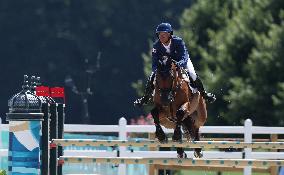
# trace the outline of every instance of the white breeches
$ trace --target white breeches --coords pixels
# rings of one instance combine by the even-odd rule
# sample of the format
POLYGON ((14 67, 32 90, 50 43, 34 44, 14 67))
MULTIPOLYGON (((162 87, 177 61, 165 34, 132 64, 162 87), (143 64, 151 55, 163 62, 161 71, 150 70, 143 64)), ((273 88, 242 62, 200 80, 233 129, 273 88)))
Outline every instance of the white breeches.
POLYGON ((187 62, 187 70, 190 76, 193 80, 194 82, 196 80, 197 76, 197 75, 194 68, 190 58, 189 58, 187 62))

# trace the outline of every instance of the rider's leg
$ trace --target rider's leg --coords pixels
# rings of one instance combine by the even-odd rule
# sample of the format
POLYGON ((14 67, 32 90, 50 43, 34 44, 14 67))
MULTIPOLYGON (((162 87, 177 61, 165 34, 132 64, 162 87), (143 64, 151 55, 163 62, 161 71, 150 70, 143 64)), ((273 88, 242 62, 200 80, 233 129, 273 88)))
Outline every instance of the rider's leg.
POLYGON ((135 99, 134 105, 137 106, 141 106, 148 103, 151 98, 154 88, 154 83, 153 85, 155 74, 153 71, 152 73, 148 79, 146 85, 145 91, 143 96, 140 98, 136 100, 135 99))
POLYGON ((199 92, 200 92, 202 96, 207 102, 212 103, 216 100, 216 98, 214 94, 212 93, 206 92, 204 88, 203 84, 200 78, 199 77, 198 75, 196 79, 196 80, 192 82, 191 86, 192 85, 195 88, 197 88, 199 92))
POLYGON ((195 71, 192 63, 190 59, 188 59, 187 66, 187 70, 190 78, 193 80, 191 84, 194 88, 197 88, 199 92, 200 92, 202 96, 207 102, 212 103, 216 100, 216 98, 214 94, 206 92, 204 88, 203 84, 201 80, 197 75, 195 71))

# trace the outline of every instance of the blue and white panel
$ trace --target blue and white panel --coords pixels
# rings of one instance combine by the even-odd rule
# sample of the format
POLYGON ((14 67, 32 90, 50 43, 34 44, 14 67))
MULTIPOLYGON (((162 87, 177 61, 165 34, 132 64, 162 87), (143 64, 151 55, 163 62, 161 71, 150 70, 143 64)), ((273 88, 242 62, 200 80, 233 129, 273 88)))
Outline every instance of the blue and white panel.
POLYGON ((41 121, 9 121, 9 154, 8 159, 9 163, 8 168, 9 175, 40 175, 40 154, 41 132, 41 121))

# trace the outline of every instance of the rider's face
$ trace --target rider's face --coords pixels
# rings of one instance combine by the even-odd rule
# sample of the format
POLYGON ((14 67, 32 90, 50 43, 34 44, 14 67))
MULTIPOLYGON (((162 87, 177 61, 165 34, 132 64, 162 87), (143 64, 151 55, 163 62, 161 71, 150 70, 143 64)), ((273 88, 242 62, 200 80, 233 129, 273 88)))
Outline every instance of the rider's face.
POLYGON ((166 32, 159 32, 159 40, 164 44, 168 44, 170 37, 170 33, 166 32))

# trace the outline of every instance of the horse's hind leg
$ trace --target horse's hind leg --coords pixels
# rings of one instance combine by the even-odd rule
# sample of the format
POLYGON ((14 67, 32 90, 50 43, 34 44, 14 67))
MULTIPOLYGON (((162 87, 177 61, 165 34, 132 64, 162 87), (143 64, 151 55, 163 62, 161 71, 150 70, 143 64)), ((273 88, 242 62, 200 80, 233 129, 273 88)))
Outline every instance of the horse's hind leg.
MULTIPOLYGON (((202 152, 201 154, 202 149, 200 148, 195 148, 194 151, 194 156, 197 158, 202 158, 203 156, 202 152)), ((200 139, 199 128, 195 128, 195 133, 194 131, 195 134, 194 141, 200 141, 200 139)))
MULTIPOLYGON (((192 140, 195 141, 199 141, 200 139, 199 128, 197 128, 194 124, 193 115, 190 116, 183 120, 183 125, 185 126, 189 133, 192 140)), ((201 152, 203 150, 200 148, 195 148, 194 151, 194 156, 200 158, 203 156, 201 152)))
POLYGON ((156 134, 156 139, 157 137, 160 143, 164 143, 167 142, 167 138, 160 124, 159 116, 159 112, 157 107, 156 107, 152 109, 151 112, 152 117, 153 117, 156 129, 155 136, 156 134))
POLYGON ((182 121, 183 125, 185 128, 185 130, 188 130, 184 133, 187 134, 186 137, 188 141, 196 139, 195 138, 195 131, 194 122, 192 118, 193 114, 187 117, 182 121))
POLYGON ((176 125, 173 136, 172 135, 172 140, 176 142, 182 142, 182 135, 181 128, 182 120, 184 116, 185 112, 181 109, 179 109, 176 114, 176 116, 177 120, 176 125))
POLYGON ((197 115, 198 116, 194 117, 195 123, 195 127, 200 128, 198 127, 203 126, 207 119, 207 112, 205 100, 201 98, 199 101, 199 103, 198 107, 196 111, 197 111, 197 115))
POLYGON ((185 153, 183 148, 179 147, 177 149, 178 158, 187 158, 187 154, 185 153))
MULTIPOLYGON (((194 139, 195 141, 199 141, 200 139, 200 135, 199 130, 200 126, 203 126, 207 119, 207 113, 206 104, 204 100, 205 99, 201 99, 200 98, 199 103, 197 110, 197 116, 193 117, 195 118, 194 121, 194 126, 195 130, 194 135, 194 139)), ((204 156, 203 155, 201 152, 201 148, 196 148, 194 153, 195 157, 196 157, 200 158, 204 156)))

